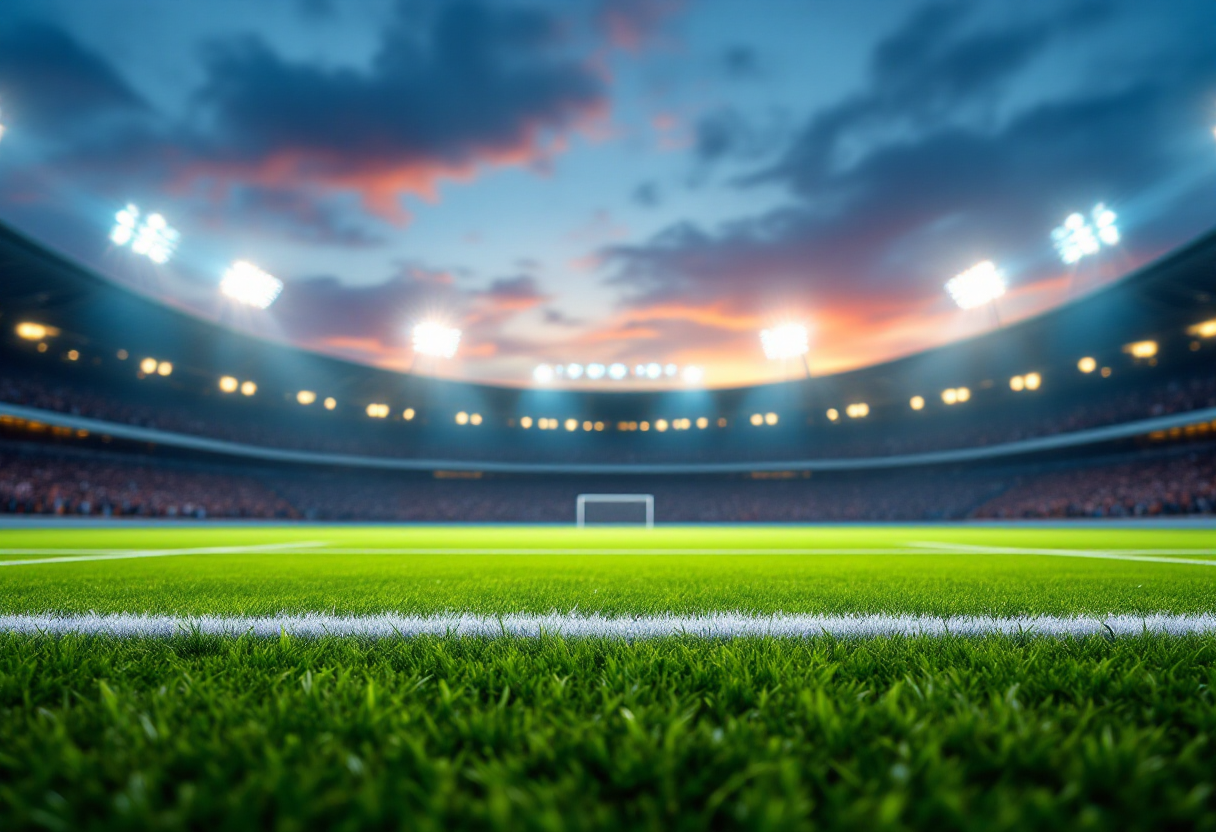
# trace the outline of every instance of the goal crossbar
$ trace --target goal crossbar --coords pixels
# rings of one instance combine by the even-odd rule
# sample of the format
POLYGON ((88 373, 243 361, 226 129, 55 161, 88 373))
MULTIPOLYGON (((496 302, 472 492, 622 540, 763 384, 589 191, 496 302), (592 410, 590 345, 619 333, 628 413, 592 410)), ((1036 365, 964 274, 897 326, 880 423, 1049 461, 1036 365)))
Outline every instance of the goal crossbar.
POLYGON ((576 504, 577 527, 582 528, 586 525, 586 506, 588 502, 595 503, 641 503, 645 504, 646 528, 653 528, 654 522, 654 498, 652 494, 578 494, 576 504))

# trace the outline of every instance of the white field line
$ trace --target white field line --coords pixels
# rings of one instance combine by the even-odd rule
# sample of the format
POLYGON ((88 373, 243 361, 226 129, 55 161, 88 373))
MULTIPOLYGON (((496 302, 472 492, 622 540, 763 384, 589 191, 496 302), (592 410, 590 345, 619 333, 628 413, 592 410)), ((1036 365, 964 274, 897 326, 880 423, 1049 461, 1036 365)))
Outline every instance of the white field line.
MULTIPOLYGON (((999 547, 975 545, 959 545, 931 542, 909 544, 927 550, 949 549, 961 554, 1018 555, 1041 555, 1045 556, 1177 564, 1208 566, 1216 566, 1216 560, 1205 560, 1190 558, 1162 556, 1168 554, 1188 554, 1196 550, 1160 550, 1163 555, 1153 556, 1141 554, 1124 554, 1117 550, 1091 550, 1044 548, 999 547)), ((1196 554, 1208 554, 1205 550, 1196 554)))
MULTIPOLYGON (((667 554, 690 555, 749 555, 764 554, 797 555, 885 555, 933 554, 919 549, 897 548, 875 548, 869 549, 842 547, 814 548, 576 548, 555 546, 541 547, 495 548, 461 548, 439 547, 404 548, 329 548, 317 550, 315 554, 330 554, 457 555, 660 555, 667 554)), ((963 554, 944 550, 936 554, 963 554)))
MULTIPOLYGON (((15 560, 0 560, 0 567, 45 564, 131 559, 194 555, 290 552, 298 549, 319 547, 327 545, 324 541, 306 541, 305 542, 283 543, 248 546, 208 547, 167 549, 113 551, 98 553, 94 551, 88 554, 15 560)), ((0 554, 8 554, 11 552, 0 550, 0 554)))
POLYGON ((808 638, 812 637, 867 638, 887 636, 950 636, 1027 635, 1061 637, 1098 635, 1133 636, 1147 633, 1173 635, 1216 633, 1216 613, 1083 616, 1017 616, 1013 617, 893 615, 811 615, 781 614, 759 616, 743 613, 720 612, 703 615, 667 615, 628 617, 553 613, 542 615, 518 614, 487 616, 464 613, 421 616, 390 614, 348 616, 312 613, 258 617, 205 615, 189 617, 143 614, 36 614, 0 615, 0 632, 34 635, 92 635, 166 638, 194 633, 230 637, 276 638, 283 634, 307 638, 334 636, 380 639, 424 636, 501 637, 532 638, 544 635, 632 640, 686 635, 709 638, 762 637, 808 638))

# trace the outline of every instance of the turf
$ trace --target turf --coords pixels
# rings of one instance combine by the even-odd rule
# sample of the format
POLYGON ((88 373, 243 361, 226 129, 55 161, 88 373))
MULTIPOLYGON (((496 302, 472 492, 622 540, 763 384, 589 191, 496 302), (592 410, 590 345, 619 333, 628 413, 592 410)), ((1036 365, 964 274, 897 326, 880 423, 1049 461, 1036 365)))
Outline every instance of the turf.
POLYGON ((1121 829, 1209 829, 1216 825, 1215 638, 1053 639, 882 639, 863 642, 675 639, 634 643, 548 639, 356 641, 183 638, 153 641, 0 637, 0 816, 6 829, 449 829, 1121 829))
POLYGON ((615 615, 741 611, 760 613, 905 613, 943 615, 1091 614, 1213 611, 1216 606, 1216 568, 1183 564, 1022 554, 924 554, 910 544, 930 543, 1112 552, 1123 550, 1211 550, 1216 561, 1216 533, 1211 530, 1089 530, 922 527, 860 528, 677 529, 652 532, 508 528, 436 529, 305 527, 184 528, 178 529, 0 531, 0 550, 157 549, 246 546, 296 542, 325 543, 325 547, 275 553, 181 555, 157 558, 11 566, 0 569, 0 612, 125 612, 255 614, 319 611, 343 613, 395 612, 425 614, 455 611, 485 614, 562 611, 615 615), (772 550, 800 548, 860 552, 855 554, 776 554, 772 550), (758 554, 660 554, 671 549, 712 552, 746 549, 758 554), (570 554, 570 550, 646 550, 648 554, 570 554), (385 553, 403 548, 447 552, 443 554, 385 553), (459 552, 510 549, 514 554, 463 554, 459 552))
MULTIPOLYGON (((389 638, 208 637, 193 633, 163 639, 0 635, 0 827, 6 829, 725 829, 1216 829, 1216 636, 733 639, 389 638)), ((139 552, 320 542, 325 546, 273 553, 179 554, 138 559, 0 566, 0 612, 276 613, 281 612, 602 612, 607 614, 761 612, 1053 615, 1216 611, 1216 568, 1176 560, 1216 561, 1213 530, 948 527, 687 529, 641 532, 498 528, 186 527, 0 531, 0 560, 78 551, 139 552), (1014 551, 926 554, 912 543, 1007 547, 1014 551), (640 550, 647 554, 587 554, 587 550, 640 550)))

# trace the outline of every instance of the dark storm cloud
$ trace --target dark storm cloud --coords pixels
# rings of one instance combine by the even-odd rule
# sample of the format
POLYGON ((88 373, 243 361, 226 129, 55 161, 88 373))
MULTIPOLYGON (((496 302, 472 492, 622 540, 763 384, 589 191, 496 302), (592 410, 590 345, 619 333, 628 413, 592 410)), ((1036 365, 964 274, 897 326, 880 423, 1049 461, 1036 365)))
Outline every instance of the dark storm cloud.
POLYGON ((1180 156, 1176 138, 1200 126, 1187 121, 1200 109, 1216 77, 1204 44, 1175 45, 1132 81, 1095 85, 997 119, 992 112, 1016 77, 1055 40, 1097 24, 1105 7, 1074 7, 1032 23, 987 29, 960 4, 937 4, 920 11, 873 52, 869 82, 862 92, 811 116, 782 158, 746 181, 785 186, 795 198, 786 209, 742 219, 712 232, 686 224, 674 226, 645 245, 613 248, 608 254, 613 282, 630 290, 634 307, 692 299, 708 304, 726 301, 733 310, 754 310, 788 304, 835 306, 834 313, 868 308, 877 317, 938 297, 943 279, 978 260, 1041 245, 1060 214, 1111 195, 1139 192, 1195 162, 1180 156))
POLYGON ((205 82, 194 97, 197 107, 190 125, 137 141, 129 137, 105 151, 91 146, 78 153, 78 165, 109 174, 140 175, 153 170, 162 185, 176 189, 248 186, 304 192, 348 192, 358 194, 369 211, 397 223, 407 219, 399 201, 404 194, 431 195, 443 178, 471 178, 485 165, 537 163, 552 152, 551 139, 599 112, 605 105, 601 81, 587 66, 565 56, 556 20, 542 12, 487 3, 445 3, 431 15, 402 3, 367 71, 287 60, 254 35, 212 44, 204 54, 205 82))
POLYGON ((146 112, 147 105, 110 63, 59 28, 44 23, 26 22, 0 28, 0 103, 9 122, 27 125, 48 138, 62 140, 95 126, 99 119, 146 112))

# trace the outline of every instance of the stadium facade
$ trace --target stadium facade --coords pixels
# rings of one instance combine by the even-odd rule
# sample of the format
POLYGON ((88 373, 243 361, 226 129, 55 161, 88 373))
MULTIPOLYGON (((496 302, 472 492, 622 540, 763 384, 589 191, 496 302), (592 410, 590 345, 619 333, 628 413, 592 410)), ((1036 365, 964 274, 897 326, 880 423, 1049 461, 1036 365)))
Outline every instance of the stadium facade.
POLYGON ((457 382, 363 366, 246 335, 175 310, 106 280, 8 228, 0 232, 0 512, 274 516, 392 520, 572 521, 575 493, 608 490, 655 492, 659 521, 899 519, 1212 512, 1211 438, 1216 435, 1216 235, 1210 233, 1107 287, 1039 316, 988 334, 864 369, 818 378, 735 389, 621 392, 514 388, 457 382), (254 497, 231 499, 243 487, 254 497))

